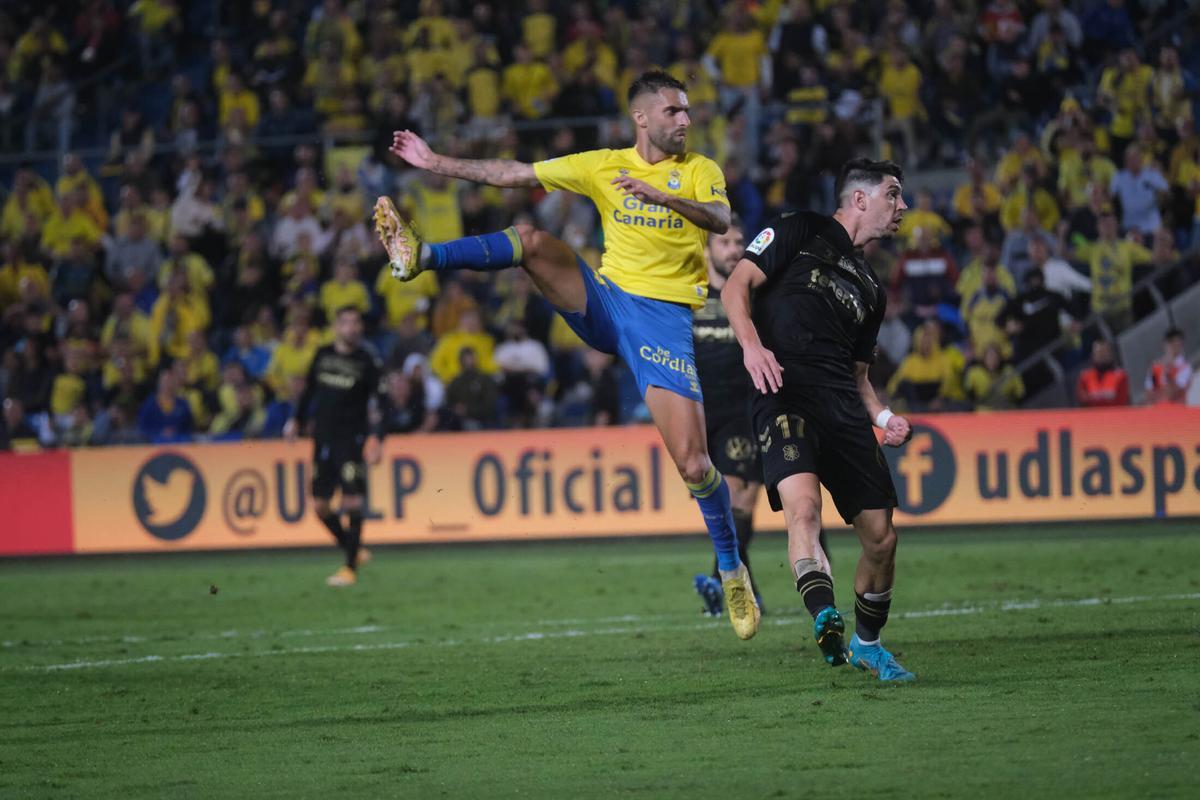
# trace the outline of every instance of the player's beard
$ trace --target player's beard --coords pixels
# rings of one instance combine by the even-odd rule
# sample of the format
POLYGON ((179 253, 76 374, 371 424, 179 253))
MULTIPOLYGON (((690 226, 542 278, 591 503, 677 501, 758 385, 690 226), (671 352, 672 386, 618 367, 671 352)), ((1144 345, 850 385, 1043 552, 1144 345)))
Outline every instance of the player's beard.
POLYGON ((681 138, 675 136, 675 131, 665 131, 657 133, 650 133, 649 137, 652 144, 661 151, 670 155, 683 155, 686 151, 686 136, 681 138))
POLYGON ((736 261, 728 264, 721 264, 714 260, 713 265, 714 271, 724 279, 728 279, 731 275, 736 265, 736 261))

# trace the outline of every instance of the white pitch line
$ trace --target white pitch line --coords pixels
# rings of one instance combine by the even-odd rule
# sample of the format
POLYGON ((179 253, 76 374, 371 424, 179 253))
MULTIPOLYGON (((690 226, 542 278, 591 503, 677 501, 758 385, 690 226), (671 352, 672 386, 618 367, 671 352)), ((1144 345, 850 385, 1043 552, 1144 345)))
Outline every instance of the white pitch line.
MULTIPOLYGON (((346 652, 364 652, 412 648, 424 646, 451 647, 472 644, 498 644, 600 636, 689 631, 723 626, 716 619, 703 623, 679 626, 620 627, 585 630, 572 628, 558 631, 536 631, 471 639, 457 639, 429 642, 422 640, 283 648, 250 653, 210 652, 172 656, 151 655, 131 658, 72 662, 24 667, 25 671, 63 671, 170 661, 182 662, 234 658, 246 658, 346 652)), ((919 619, 980 614, 995 611, 1002 613, 1050 608, 1093 607, 1113 604, 1122 605, 1150 602, 1200 600, 1200 592, 1154 596, 1143 595, 1112 598, 1092 598, 1007 602, 990 606, 951 607, 903 612, 894 616, 904 619, 919 619)), ((768 625, 783 626, 809 622, 805 616, 768 618, 768 625)))
POLYGON ((94 636, 71 639, 39 640, 0 640, 0 647, 5 648, 62 646, 66 645, 147 643, 152 638, 163 641, 193 641, 280 638, 370 634, 386 632, 387 628, 379 625, 365 625, 355 627, 323 630, 299 629, 274 632, 263 629, 243 632, 236 630, 229 630, 212 633, 203 633, 180 637, 169 634, 152 637, 141 635, 94 636))

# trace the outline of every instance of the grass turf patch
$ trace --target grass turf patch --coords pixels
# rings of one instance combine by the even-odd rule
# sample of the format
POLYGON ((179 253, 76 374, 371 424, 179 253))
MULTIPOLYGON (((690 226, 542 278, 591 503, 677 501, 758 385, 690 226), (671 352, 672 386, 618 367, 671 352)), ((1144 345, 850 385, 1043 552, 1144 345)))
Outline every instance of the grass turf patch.
MULTIPOLYGON (((770 612, 753 642, 738 642, 726 622, 703 620, 689 578, 710 565, 707 542, 697 539, 382 550, 353 590, 331 591, 321 580, 338 562, 334 553, 224 554, 0 563, 0 732, 0 795, 113 797, 381 795, 415 797, 673 797, 718 792, 744 797, 810 797, 819 790, 905 797, 1185 797, 1192 791, 1191 765, 1200 754, 1196 666, 1200 661, 1200 542, 1191 523, 1066 526, 902 534, 896 602, 884 639, 920 680, 912 686, 888 686, 850 668, 827 668, 811 640, 811 624, 790 584, 781 536, 764 536, 753 545, 755 564, 770 612)), ((842 608, 852 610, 853 537, 834 536, 835 581, 842 608)))

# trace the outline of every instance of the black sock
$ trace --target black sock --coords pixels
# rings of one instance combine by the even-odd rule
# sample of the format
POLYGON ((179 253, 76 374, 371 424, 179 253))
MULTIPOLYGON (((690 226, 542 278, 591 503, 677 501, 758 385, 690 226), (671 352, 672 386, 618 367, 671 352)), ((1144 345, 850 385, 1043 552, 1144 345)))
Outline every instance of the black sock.
POLYGON ((324 514, 318 514, 318 517, 332 534, 340 547, 345 549, 345 532, 341 523, 340 516, 331 511, 324 514))
MULTIPOLYGON (((738 544, 739 559, 747 566, 748 571, 750 570, 749 551, 749 544, 753 537, 753 519, 752 514, 748 514, 738 509, 733 509, 733 516, 738 544)), ((714 556, 712 576, 716 579, 720 580, 718 565, 714 556)), ((757 595, 758 591, 751 572, 752 591, 757 595)))
POLYGON ((810 571, 801 576, 796 583, 797 589, 801 594, 806 607, 810 614, 815 618, 823 608, 835 605, 833 582, 830 576, 823 572, 815 571, 810 571))
POLYGON ((343 546, 346 554, 346 565, 352 569, 357 568, 357 561, 360 548, 363 516, 361 511, 349 511, 348 516, 348 523, 345 533, 345 542, 343 546))
POLYGON ((884 592, 856 594, 856 633, 860 640, 871 642, 877 641, 881 631, 887 621, 891 603, 892 590, 890 588, 884 592))

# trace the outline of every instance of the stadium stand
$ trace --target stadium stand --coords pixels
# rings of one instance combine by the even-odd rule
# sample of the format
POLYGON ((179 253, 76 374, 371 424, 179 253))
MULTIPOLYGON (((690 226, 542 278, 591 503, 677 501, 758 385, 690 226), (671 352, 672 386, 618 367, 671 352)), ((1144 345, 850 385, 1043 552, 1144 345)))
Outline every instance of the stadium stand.
POLYGON ((519 273, 393 282, 366 217, 377 195, 390 193, 433 242, 534 219, 596 264, 602 244, 596 214, 585 200, 561 193, 481 188, 417 174, 386 153, 393 129, 410 128, 457 155, 535 159, 631 141, 622 98, 631 77, 656 64, 689 82, 692 111, 690 146, 724 165, 732 204, 751 229, 782 210, 831 207, 834 170, 859 153, 889 155, 907 166, 911 210, 898 240, 869 254, 894 293, 874 377, 908 410, 990 408, 1073 403, 1076 380, 1098 338, 1115 344, 1137 396, 1166 326, 1187 324, 1191 359, 1196 358, 1194 285, 1200 280, 1200 140, 1195 125, 1200 53, 1196 5, 1186 2, 941 0, 610 3, 287 0, 88 0, 82 3, 10 2, 0 9, 0 182, 4 190, 0 230, 0 445, 76 446, 199 438, 278 436, 334 308, 349 304, 365 309, 396 408, 384 409, 395 431, 622 423, 645 413, 624 370, 584 347, 519 273))

